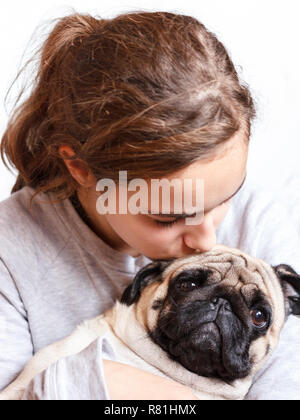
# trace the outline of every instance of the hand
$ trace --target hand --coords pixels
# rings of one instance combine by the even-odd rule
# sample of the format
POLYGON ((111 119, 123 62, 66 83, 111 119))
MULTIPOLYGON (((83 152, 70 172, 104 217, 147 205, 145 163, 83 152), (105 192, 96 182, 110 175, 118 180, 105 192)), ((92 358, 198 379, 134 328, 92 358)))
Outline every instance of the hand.
POLYGON ((104 373, 109 393, 110 399, 115 400, 197 400, 197 399, 190 389, 185 386, 170 379, 162 377, 122 363, 108 360, 103 360, 104 373))

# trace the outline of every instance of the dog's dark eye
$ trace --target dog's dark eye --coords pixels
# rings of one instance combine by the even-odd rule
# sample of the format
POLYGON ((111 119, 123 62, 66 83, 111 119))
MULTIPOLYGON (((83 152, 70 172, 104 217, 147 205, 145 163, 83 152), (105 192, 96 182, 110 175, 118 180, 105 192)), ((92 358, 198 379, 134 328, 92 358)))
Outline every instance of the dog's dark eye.
POLYGON ((264 328, 267 324, 267 317, 263 310, 257 309, 253 309, 251 312, 251 317, 253 325, 258 328, 264 328))
POLYGON ((178 285, 179 289, 184 292, 188 292, 193 290, 197 288, 197 284, 192 280, 182 280, 178 285))

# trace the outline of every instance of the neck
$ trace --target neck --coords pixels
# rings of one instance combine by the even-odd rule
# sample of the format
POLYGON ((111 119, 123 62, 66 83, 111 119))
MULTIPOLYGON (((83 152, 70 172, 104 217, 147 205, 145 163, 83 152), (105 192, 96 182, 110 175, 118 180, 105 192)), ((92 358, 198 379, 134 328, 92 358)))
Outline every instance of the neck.
POLYGON ((94 196, 91 203, 83 190, 79 189, 70 197, 71 203, 83 221, 88 225, 90 229, 108 245, 112 248, 120 252, 122 252, 133 257, 137 257, 142 254, 128 246, 111 227, 107 221, 104 215, 98 214, 96 208, 96 199, 94 196))

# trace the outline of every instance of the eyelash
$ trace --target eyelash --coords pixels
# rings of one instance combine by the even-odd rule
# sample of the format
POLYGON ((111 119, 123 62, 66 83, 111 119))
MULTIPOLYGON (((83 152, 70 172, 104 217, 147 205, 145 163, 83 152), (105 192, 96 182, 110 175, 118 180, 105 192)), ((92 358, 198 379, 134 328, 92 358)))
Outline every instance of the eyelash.
POLYGON ((155 223, 161 227, 169 227, 173 225, 178 222, 179 222, 180 219, 176 219, 176 220, 168 222, 164 222, 156 220, 154 220, 155 223))
MULTIPOLYGON (((154 219, 154 222, 161 227, 170 227, 181 220, 183 219, 175 219, 174 221, 166 222, 159 221, 154 219)), ((224 204, 225 204, 229 201, 231 200, 229 199, 227 200, 221 204, 220 205, 219 207, 223 205, 224 204)))

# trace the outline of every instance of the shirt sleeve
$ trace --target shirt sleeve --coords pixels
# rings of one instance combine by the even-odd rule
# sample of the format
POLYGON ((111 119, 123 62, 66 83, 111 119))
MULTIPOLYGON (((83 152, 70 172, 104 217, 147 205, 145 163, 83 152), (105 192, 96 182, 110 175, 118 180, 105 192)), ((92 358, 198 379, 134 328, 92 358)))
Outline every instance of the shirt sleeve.
POLYGON ((26 311, 13 279, 3 261, 0 258, 0 392, 12 381, 13 381, 33 355, 33 348, 30 331, 28 323, 26 311))
POLYGON ((103 359, 115 360, 115 355, 112 347, 106 337, 101 337, 93 342, 79 353, 59 360, 35 377, 24 391, 21 400, 110 400, 109 393, 105 381, 103 366, 103 359))

